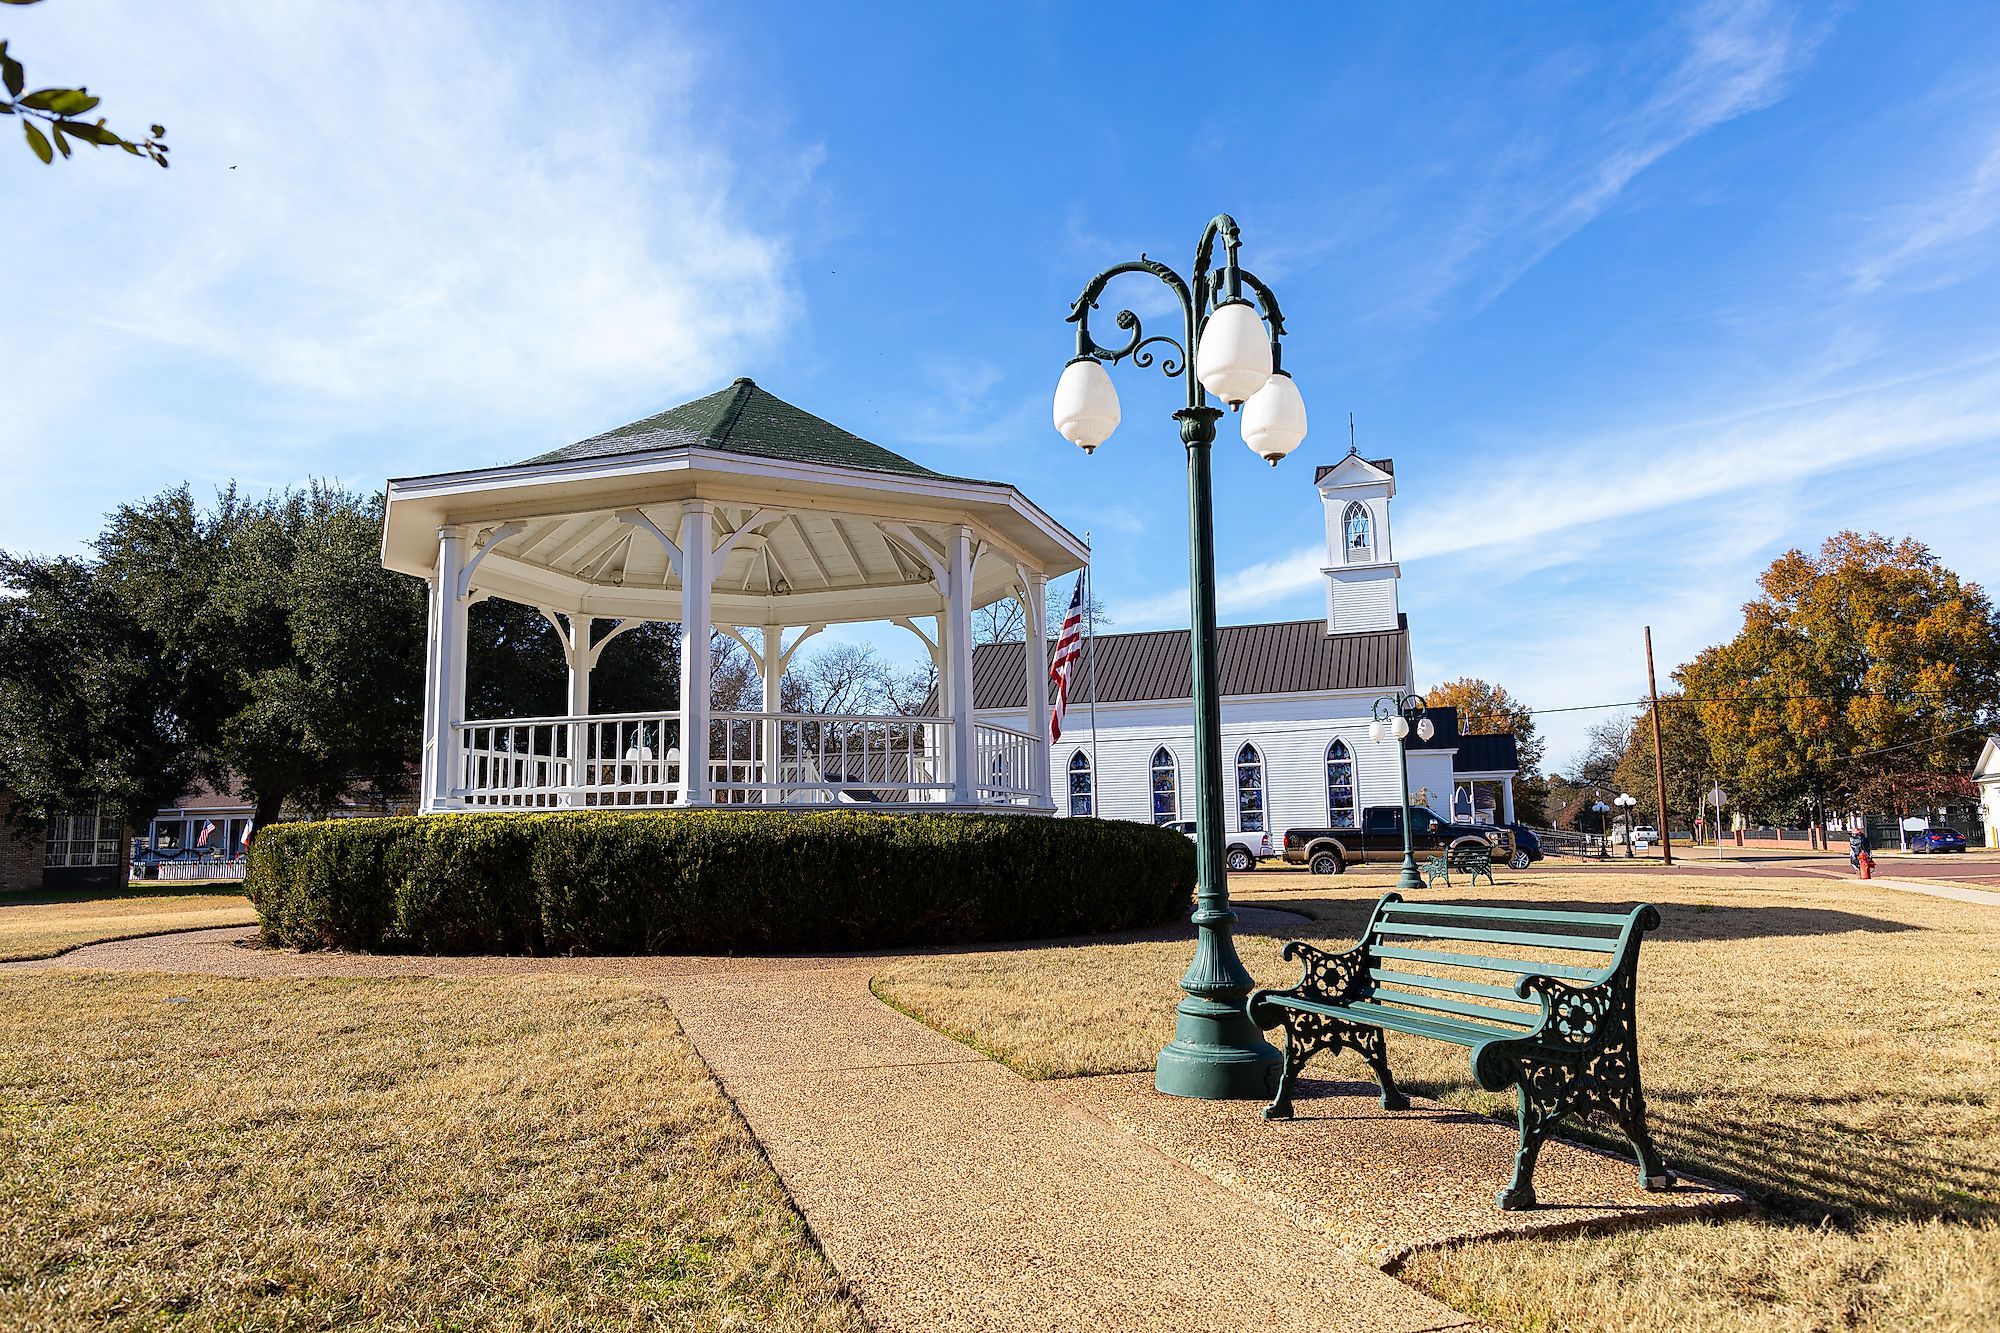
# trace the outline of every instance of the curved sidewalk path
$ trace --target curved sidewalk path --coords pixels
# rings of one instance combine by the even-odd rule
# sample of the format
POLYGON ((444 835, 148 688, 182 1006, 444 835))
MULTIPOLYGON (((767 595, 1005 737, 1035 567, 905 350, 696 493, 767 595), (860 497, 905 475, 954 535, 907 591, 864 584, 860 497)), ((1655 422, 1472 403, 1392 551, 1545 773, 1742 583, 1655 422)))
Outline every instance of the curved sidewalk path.
MULTIPOLYGON (((1666 1196, 1639 1193, 1628 1164, 1571 1144, 1549 1144, 1536 1183, 1549 1207, 1529 1214, 1499 1214, 1490 1199, 1511 1161, 1514 1133, 1504 1125, 1424 1102, 1399 1117, 1381 1112, 1351 1084, 1304 1084, 1297 1122, 1265 1126, 1250 1104, 1191 1102, 1154 1095, 1146 1074, 1033 1083, 880 1003, 867 987, 885 957, 518 959, 293 954, 243 948, 250 930, 230 929, 100 945, 21 967, 276 975, 481 975, 541 971, 622 978, 657 988, 755 1134, 812 1230, 878 1330, 1173 1330, 1184 1333, 1462 1330, 1479 1324, 1390 1277, 1378 1266, 1415 1247, 1484 1235, 1742 1208, 1740 1197, 1695 1186, 1666 1196)), ((1244 926, 1283 933, 1288 914, 1243 908, 1244 926)))

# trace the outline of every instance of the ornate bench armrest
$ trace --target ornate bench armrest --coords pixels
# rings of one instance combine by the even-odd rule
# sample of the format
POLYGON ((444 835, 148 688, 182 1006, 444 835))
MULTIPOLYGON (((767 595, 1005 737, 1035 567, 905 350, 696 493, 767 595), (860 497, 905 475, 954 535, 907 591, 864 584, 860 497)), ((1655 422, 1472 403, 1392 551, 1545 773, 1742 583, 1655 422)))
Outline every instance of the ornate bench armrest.
POLYGON ((1286 943, 1281 955, 1284 960, 1299 959, 1303 965, 1300 980, 1288 989, 1259 988, 1248 997, 1247 1008, 1251 1018, 1262 1028, 1275 1027, 1282 1019, 1276 1007, 1266 1005, 1264 1001, 1296 998, 1335 1002, 1347 997, 1365 977, 1368 953, 1365 940, 1344 951, 1336 953, 1296 940, 1286 943))
POLYGON ((1599 982, 1587 983, 1537 973, 1521 976, 1514 987, 1521 998, 1539 1000, 1542 1018, 1534 1030, 1524 1036, 1487 1041, 1471 1052, 1471 1065, 1476 1080, 1489 1091, 1500 1091, 1516 1080, 1518 1056, 1530 1052, 1546 1058, 1551 1052, 1581 1060, 1589 1058, 1631 1028, 1631 979, 1617 972, 1599 982))

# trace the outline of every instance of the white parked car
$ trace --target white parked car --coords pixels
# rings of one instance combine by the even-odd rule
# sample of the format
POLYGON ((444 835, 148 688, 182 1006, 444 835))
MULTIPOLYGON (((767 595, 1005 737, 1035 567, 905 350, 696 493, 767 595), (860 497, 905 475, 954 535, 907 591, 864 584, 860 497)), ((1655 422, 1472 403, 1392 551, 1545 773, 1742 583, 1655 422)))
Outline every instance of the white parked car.
POLYGON ((1633 831, 1632 836, 1635 843, 1650 845, 1660 841, 1659 829, 1650 825, 1639 825, 1633 831))
MULTIPOLYGON (((1257 861, 1274 857, 1269 833, 1245 833, 1234 831, 1225 831, 1225 863, 1230 871, 1246 871, 1253 868, 1257 861)), ((1196 824, 1193 820, 1172 821, 1163 826, 1182 833, 1191 839, 1195 837, 1196 824)))

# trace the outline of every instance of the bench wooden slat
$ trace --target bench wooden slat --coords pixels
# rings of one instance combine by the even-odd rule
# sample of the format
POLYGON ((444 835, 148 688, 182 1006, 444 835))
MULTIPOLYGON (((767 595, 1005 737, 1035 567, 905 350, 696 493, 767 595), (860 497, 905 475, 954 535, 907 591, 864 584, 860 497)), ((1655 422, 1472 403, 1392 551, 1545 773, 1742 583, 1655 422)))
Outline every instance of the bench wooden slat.
POLYGON ((1590 982, 1600 978, 1603 970, 1563 964, 1488 956, 1448 954, 1388 944, 1374 944, 1370 950, 1377 956, 1520 975, 1545 974, 1573 980, 1590 982))
POLYGON ((1335 1003, 1287 995, 1279 1002, 1286 1008, 1355 1021, 1460 1045, 1473 1045, 1497 1037, 1523 1036, 1521 1028, 1491 1026, 1448 1017, 1429 1015, 1358 1000, 1344 1003, 1335 1003))
POLYGON ((1419 973, 1400 971, 1370 966, 1366 975, 1373 980, 1447 991, 1452 993, 1515 1001, 1520 999, 1512 988, 1419 973))
POLYGON ((1405 901, 1388 905, 1384 910, 1385 915, 1414 914, 1438 916, 1476 917, 1556 924, 1584 924, 1623 927, 1629 923, 1629 914, 1608 914, 1526 909, 1488 908, 1476 906, 1413 903, 1405 901))
POLYGON ((1398 1004, 1442 1013, 1531 1028, 1540 1025, 1539 1009, 1533 1012, 1503 1009, 1440 997, 1424 995, 1398 988, 1386 988, 1377 986, 1365 994, 1372 1001, 1398 1004))
POLYGON ((1496 1038, 1511 1038, 1525 1035, 1523 1028, 1513 1025, 1491 1025, 1464 1019, 1418 1013, 1364 1000, 1357 1000, 1334 1008, 1338 1012, 1364 1019, 1370 1023, 1462 1045, 1472 1045, 1496 1038))
MULTIPOLYGON (((1556 948, 1591 952, 1614 953, 1619 945, 1617 939, 1492 930, 1381 921, 1374 926, 1374 933, 1381 935, 1391 934, 1429 939, 1462 940, 1473 942, 1556 948)), ((1530 970, 1524 963, 1521 970, 1530 970)))

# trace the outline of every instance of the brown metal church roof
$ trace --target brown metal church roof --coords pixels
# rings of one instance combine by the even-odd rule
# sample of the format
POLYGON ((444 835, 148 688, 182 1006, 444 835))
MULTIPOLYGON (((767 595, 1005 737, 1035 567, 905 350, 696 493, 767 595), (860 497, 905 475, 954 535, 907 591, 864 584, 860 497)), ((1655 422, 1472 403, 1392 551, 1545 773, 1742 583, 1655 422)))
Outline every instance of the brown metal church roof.
MULTIPOLYGON (((1400 617, 1398 630, 1328 635, 1324 619, 1227 626, 1218 629, 1218 672, 1223 696, 1261 695, 1350 689, 1395 688, 1407 680, 1407 619, 1400 617)), ((1095 676, 1099 700, 1106 703, 1190 699, 1192 694, 1188 630, 1097 635, 1094 642, 1095 676)), ((972 662, 975 709, 1021 709, 1027 704, 1023 643, 978 645, 972 662)), ((1073 674, 1069 696, 1071 709, 1091 701, 1091 672, 1088 655, 1073 674)))

